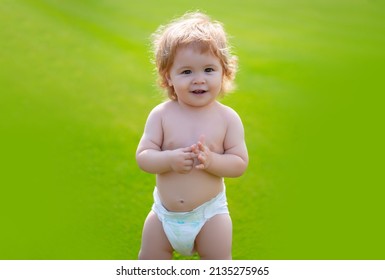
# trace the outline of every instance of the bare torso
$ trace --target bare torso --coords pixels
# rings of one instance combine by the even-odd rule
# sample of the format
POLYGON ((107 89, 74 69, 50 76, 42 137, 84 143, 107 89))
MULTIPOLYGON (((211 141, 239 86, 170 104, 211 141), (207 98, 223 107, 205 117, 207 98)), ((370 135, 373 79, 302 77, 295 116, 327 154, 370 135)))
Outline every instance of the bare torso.
MULTIPOLYGON (((205 135, 205 140, 207 145, 211 151, 220 154, 224 153, 224 147, 223 145, 227 129, 225 113, 225 106, 215 101, 211 106, 196 110, 188 110, 180 108, 178 102, 169 101, 163 104, 164 108, 162 116, 163 138, 162 151, 188 147, 198 142, 200 135, 205 135)), ((181 212, 190 211, 207 201, 213 198, 224 189, 223 178, 212 175, 203 170, 194 169, 186 174, 177 173, 173 171, 157 175, 157 186, 160 197, 164 206, 170 211, 181 212)))

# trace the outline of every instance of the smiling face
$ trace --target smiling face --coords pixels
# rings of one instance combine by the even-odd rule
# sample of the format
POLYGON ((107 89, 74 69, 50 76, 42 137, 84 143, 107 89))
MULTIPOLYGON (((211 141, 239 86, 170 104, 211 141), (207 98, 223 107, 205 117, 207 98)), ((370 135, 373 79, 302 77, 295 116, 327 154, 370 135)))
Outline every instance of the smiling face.
POLYGON ((201 107, 209 105, 215 101, 221 90, 223 75, 223 71, 221 63, 219 59, 208 51, 202 53, 199 49, 192 46, 184 46, 177 49, 172 66, 171 67, 167 78, 169 86, 174 88, 174 90, 177 96, 177 101, 182 105, 186 105, 192 107, 201 107))

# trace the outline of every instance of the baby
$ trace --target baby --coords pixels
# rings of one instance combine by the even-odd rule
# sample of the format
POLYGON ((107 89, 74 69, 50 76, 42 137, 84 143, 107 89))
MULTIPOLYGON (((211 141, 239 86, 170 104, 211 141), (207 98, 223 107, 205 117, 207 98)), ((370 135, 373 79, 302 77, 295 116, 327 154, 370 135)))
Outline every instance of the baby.
POLYGON ((138 164, 142 170, 156 175, 156 186, 154 190, 154 204, 144 223, 139 259, 171 259, 174 250, 183 255, 191 255, 196 251, 202 259, 232 259, 232 222, 229 214, 225 192, 224 177, 237 177, 243 174, 248 164, 248 155, 244 137, 244 129, 240 118, 234 110, 218 102, 218 97, 231 90, 237 66, 236 57, 231 55, 227 41, 227 37, 222 25, 202 13, 196 12, 187 14, 165 26, 161 26, 154 35, 154 43, 155 61, 161 87, 167 89, 169 100, 156 106, 149 114, 136 154, 138 164))

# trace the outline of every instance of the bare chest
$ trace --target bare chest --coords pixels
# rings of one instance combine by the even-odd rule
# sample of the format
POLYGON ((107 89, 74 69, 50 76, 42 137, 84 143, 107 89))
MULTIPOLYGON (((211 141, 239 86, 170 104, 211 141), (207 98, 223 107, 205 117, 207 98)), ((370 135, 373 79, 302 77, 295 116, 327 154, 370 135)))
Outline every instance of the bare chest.
POLYGON ((174 114, 166 115, 162 121, 163 131, 163 141, 162 150, 170 150, 187 147, 197 143, 202 135, 204 135, 206 144, 210 149, 212 151, 219 153, 223 153, 224 151, 223 145, 226 134, 226 130, 227 128, 225 119, 219 114, 201 115, 189 116, 174 114))

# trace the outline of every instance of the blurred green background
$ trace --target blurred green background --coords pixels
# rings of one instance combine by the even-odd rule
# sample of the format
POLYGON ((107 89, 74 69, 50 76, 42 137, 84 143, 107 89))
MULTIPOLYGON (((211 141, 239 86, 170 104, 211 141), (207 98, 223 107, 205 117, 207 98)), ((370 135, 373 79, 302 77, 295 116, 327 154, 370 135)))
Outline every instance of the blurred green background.
POLYGON ((375 0, 314 0, 198 1, 48 0, 0 0, 0 259, 137 259, 143 222, 151 206, 155 177, 139 170, 135 161, 135 152, 148 112, 164 98, 156 86, 149 45, 149 36, 160 25, 188 10, 202 10, 225 24, 240 63, 236 91, 221 101, 237 110, 243 120, 250 159, 248 171, 240 178, 226 180, 229 204, 234 226, 233 259, 385 259, 384 198, 384 79, 385 45, 384 2, 375 0))

